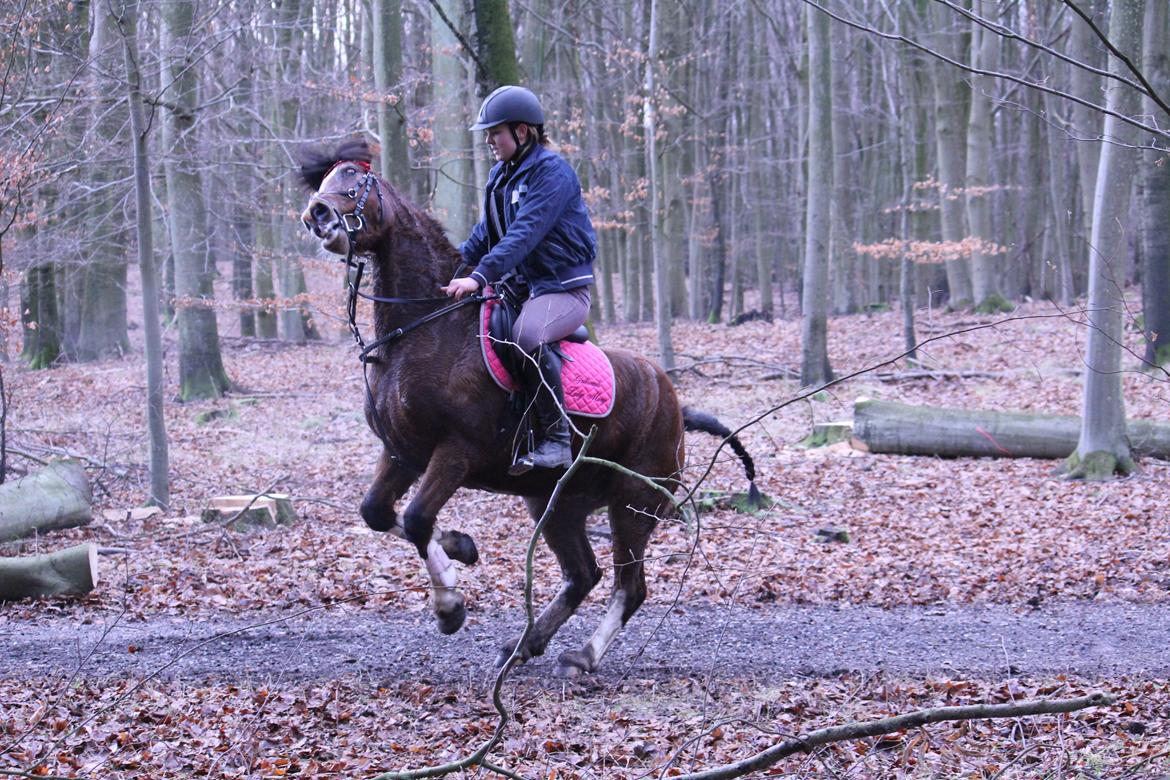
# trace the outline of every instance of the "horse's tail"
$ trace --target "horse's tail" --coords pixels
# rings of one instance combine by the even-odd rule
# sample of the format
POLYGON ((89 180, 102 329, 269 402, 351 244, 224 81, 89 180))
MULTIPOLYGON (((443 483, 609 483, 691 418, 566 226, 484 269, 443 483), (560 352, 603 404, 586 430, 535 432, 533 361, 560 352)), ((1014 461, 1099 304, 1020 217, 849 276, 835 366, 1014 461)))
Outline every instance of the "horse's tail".
POLYGON ((749 481, 748 504, 753 510, 762 506, 762 497, 754 483, 755 477, 755 463, 738 438, 728 428, 712 415, 692 409, 688 407, 683 407, 684 430, 701 432, 724 438, 743 463, 746 475, 749 481))

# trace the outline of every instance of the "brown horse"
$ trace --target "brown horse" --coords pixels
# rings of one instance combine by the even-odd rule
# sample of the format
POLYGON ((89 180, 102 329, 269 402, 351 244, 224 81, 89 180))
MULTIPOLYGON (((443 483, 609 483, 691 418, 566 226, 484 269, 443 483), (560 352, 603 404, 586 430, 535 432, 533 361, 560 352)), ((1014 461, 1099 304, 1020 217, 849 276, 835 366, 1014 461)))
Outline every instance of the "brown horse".
MULTIPOLYGON (((533 519, 541 518, 562 470, 535 470, 521 476, 508 476, 518 421, 505 393, 494 385, 485 369, 477 336, 477 305, 462 307, 412 330, 410 324, 442 307, 438 292, 458 271, 462 260, 436 221, 367 169, 371 155, 364 142, 348 142, 332 153, 307 152, 302 158, 302 180, 313 191, 301 219, 326 251, 371 262, 374 296, 396 300, 375 303, 375 327, 379 342, 368 363, 367 421, 384 444, 373 482, 361 505, 361 515, 371 529, 400 535, 417 547, 433 583, 433 608, 443 634, 459 630, 466 615, 451 559, 472 565, 478 556, 471 538, 458 532, 439 533, 434 524, 441 508, 461 486, 524 497, 533 519), (421 484, 399 523, 394 505, 417 480, 421 484)), ((554 633, 568 619, 603 576, 584 530, 591 511, 607 505, 612 536, 615 587, 606 615, 584 649, 561 654, 556 670, 566 676, 594 671, 616 635, 646 598, 643 555, 658 518, 673 508, 662 492, 641 480, 607 467, 583 463, 566 485, 545 526, 543 536, 561 566, 564 587, 543 610, 519 654, 521 661, 542 654, 554 633)), ((673 493, 684 462, 683 427, 725 436, 743 460, 750 482, 755 467, 734 437, 713 418, 681 409, 669 377, 650 360, 625 350, 607 350, 616 378, 616 403, 610 415, 600 421, 589 453, 654 479, 673 493)), ((517 639, 504 644, 498 663, 504 663, 517 647, 517 639)), ((574 451, 582 444, 580 434, 574 436, 574 451)))

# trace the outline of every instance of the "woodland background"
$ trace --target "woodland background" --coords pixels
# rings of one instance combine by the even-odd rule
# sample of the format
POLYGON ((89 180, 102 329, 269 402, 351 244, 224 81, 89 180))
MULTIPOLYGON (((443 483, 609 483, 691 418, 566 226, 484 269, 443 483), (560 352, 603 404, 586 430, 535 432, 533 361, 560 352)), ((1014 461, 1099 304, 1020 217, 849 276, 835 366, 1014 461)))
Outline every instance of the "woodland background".
MULTIPOLYGON (((417 613, 426 609, 407 549, 366 535, 354 511, 376 453, 361 418, 360 371, 346 341, 340 268, 303 237, 297 150, 362 134, 378 144, 383 175, 442 219, 456 243, 471 230, 488 165, 479 137, 465 130, 483 95, 498 83, 524 83, 543 97, 552 137, 579 173, 600 239, 594 318, 602 344, 637 348, 671 367, 680 391, 737 424, 760 419, 743 434, 761 464, 761 487, 781 503, 757 518, 715 504, 693 571, 690 528, 665 529, 650 590, 713 608, 834 604, 885 609, 1001 605, 1165 605, 1170 581, 1164 462, 1148 459, 1130 480, 1093 486, 1058 481, 1049 462, 804 455, 794 447, 813 423, 846 415, 855 394, 966 408, 1081 414, 1123 434, 1125 417, 1165 421, 1170 301, 1170 165, 1166 165, 1168 9, 1164 2, 735 0, 719 3, 396 0, 88 3, 18 0, 0 9, 0 475, 22 476, 53 455, 83 458, 107 521, 61 537, 107 544, 123 561, 101 590, 80 601, 51 600, 3 606, 4 630, 63 621, 184 617, 214 634, 222 618, 315 609, 417 613), (189 518, 210 495, 277 488, 301 498, 305 522, 282 535, 203 535, 189 518), (936 336, 916 357, 789 405, 833 376, 873 368, 936 336), (833 548, 813 539, 824 524, 849 526, 854 542, 833 548), (1106 405, 1086 401, 1093 376, 1116 384, 1106 405), (169 505, 161 516, 128 512, 149 499, 169 505), (1095 362, 1093 339, 1103 340, 1117 368, 1095 362)), ((1161 768, 1170 691, 1164 674, 1028 674, 1006 661, 1004 675, 788 675, 637 672, 637 657, 616 678, 565 690, 528 676, 517 684, 527 726, 503 751, 524 776, 639 777, 686 748, 692 767, 734 759, 769 741, 767 730, 802 729, 921 706, 1106 688, 1126 703, 1100 715, 914 734, 837 749, 778 768, 789 775, 1143 776, 1161 768)), ((110 776, 347 776, 453 756, 492 725, 480 692, 455 673, 429 668, 417 679, 136 680, 84 675, 11 676, 0 683, 3 767, 110 776)), ((452 503, 454 517, 492 553, 472 583, 472 630, 487 631, 516 609, 525 522, 519 509, 473 493, 452 503)), ((719 460, 708 487, 726 493, 740 489, 737 465, 719 460)), ((32 553, 57 544, 47 538, 5 545, 4 555, 32 553)), ((697 476, 714 447, 698 443, 691 458, 697 476)))

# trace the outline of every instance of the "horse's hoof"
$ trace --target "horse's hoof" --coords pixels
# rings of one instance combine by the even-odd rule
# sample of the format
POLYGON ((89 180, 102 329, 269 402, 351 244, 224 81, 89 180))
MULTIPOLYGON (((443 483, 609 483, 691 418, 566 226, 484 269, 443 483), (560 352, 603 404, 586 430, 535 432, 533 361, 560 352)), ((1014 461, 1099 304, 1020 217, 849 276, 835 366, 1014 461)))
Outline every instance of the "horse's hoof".
MULTIPOLYGON (((514 640, 506 643, 501 647, 496 659, 496 668, 502 668, 512 656, 515 650, 517 642, 514 640)), ((533 656, 525 649, 521 649, 518 655, 517 665, 523 664, 533 656)))
POLYGON ((392 505, 387 507, 383 504, 363 501, 359 511, 367 526, 372 530, 380 533, 388 532, 395 527, 397 520, 397 515, 392 505))
POLYGON ((461 603, 454 609, 441 613, 436 613, 439 629, 442 634, 447 635, 453 634, 459 630, 463 625, 466 617, 466 607, 461 603))
POLYGON ((450 558, 470 567, 478 562, 478 550, 471 536, 457 531, 444 531, 438 542, 450 558))
POLYGON ((564 679, 573 679, 594 671, 593 666, 587 654, 582 651, 566 651, 559 656, 555 671, 557 677, 564 679))

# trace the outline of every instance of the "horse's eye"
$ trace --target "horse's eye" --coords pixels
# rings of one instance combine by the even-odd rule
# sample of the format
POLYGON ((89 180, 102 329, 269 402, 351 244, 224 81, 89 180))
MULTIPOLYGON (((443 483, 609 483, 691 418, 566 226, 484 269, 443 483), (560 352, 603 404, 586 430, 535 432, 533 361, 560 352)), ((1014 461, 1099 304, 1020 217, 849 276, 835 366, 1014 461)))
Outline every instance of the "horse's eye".
POLYGON ((356 173, 356 168, 352 167, 348 167, 345 172, 349 175, 355 175, 356 173))

